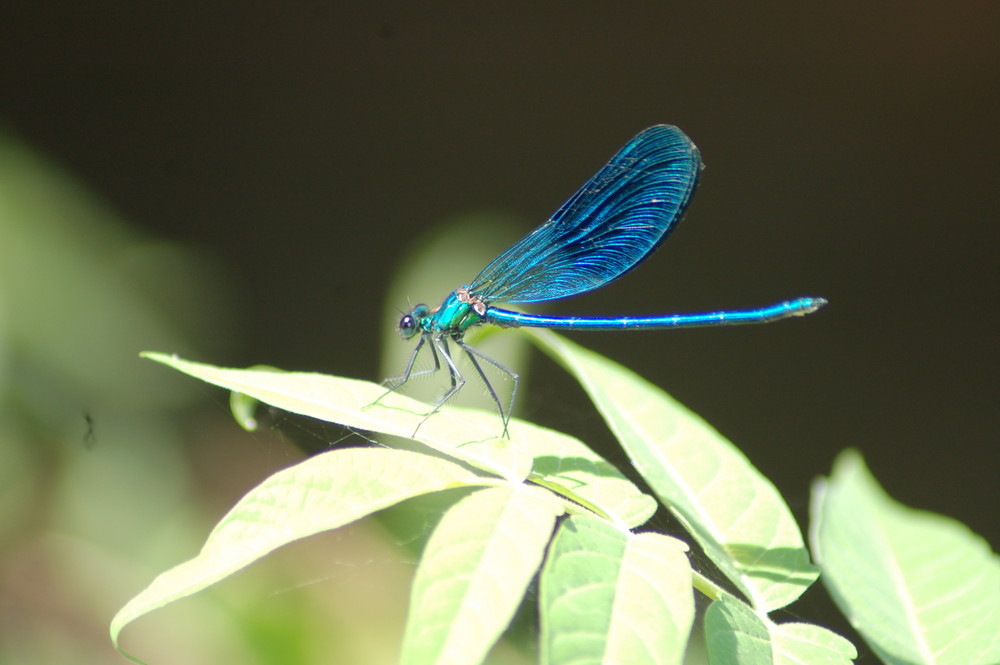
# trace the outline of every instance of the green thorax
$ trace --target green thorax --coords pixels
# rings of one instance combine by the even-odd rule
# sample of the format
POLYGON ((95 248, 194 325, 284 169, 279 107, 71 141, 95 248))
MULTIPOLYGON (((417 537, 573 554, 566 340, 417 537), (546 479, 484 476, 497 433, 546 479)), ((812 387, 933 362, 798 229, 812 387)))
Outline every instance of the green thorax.
POLYGON ((469 327, 481 323, 486 312, 486 303, 468 291, 467 287, 461 287, 450 294, 442 304, 427 321, 428 332, 445 333, 464 333, 469 327))

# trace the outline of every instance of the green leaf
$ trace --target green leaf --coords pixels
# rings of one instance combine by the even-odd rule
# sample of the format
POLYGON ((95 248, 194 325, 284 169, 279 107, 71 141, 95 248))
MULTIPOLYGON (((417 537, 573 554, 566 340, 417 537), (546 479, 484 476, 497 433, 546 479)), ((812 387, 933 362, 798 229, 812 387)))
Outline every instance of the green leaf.
MULTIPOLYGON (((433 536, 421 574, 425 584, 415 590, 415 613, 410 622, 414 653, 460 654, 468 660, 470 642, 486 650, 505 627, 524 590, 510 583, 524 576, 524 586, 538 568, 556 516, 568 508, 580 513, 587 506, 622 529, 646 521, 657 505, 605 461, 574 438, 518 421, 510 423, 510 442, 493 436, 470 440, 467 431, 482 427, 484 420, 499 434, 499 422, 491 413, 447 407, 421 425, 417 438, 439 452, 514 482, 501 492, 478 492, 459 508, 450 510, 433 536), (420 602, 419 598, 432 597, 464 565, 469 579, 464 595, 449 597, 459 629, 441 632, 441 604, 420 602), (506 579, 500 598, 484 598, 490 588, 483 582, 500 570, 506 579), (477 612, 486 612, 490 619, 467 630, 461 627, 463 617, 475 618, 477 612), (517 484, 523 475, 550 491, 517 484), (524 547, 530 548, 528 559, 511 556, 524 547), (477 503, 489 499, 499 511, 490 518, 490 506, 477 503), (467 545, 478 538, 481 552, 470 552, 467 545)), ((200 556, 164 574, 119 612, 111 627, 115 643, 122 628, 135 618, 217 582, 279 546, 324 529, 330 529, 408 497, 448 487, 497 484, 500 479, 480 476, 447 460, 414 452, 380 449, 346 450, 329 452, 276 475, 248 494, 211 534, 200 556), (432 471, 429 485, 423 482, 424 470, 432 471)), ((290 373, 268 368, 241 370, 220 368, 158 354, 145 354, 152 359, 237 393, 241 419, 252 417, 253 402, 259 400, 301 414, 355 427, 393 434, 407 434, 420 423, 429 407, 374 384, 308 373, 290 373)))
POLYGON ((634 373, 551 332, 531 330, 532 338, 580 381, 629 455, 633 465, 695 538, 719 569, 744 593, 758 611, 767 612, 790 604, 817 578, 817 571, 810 563, 798 526, 775 487, 751 465, 744 455, 704 421, 634 373))
POLYGON ((562 523, 552 545, 540 579, 541 662, 548 665, 599 663, 628 663, 632 665, 681 663, 693 621, 694 608, 690 566, 685 553, 687 545, 670 537, 655 533, 633 534, 619 530, 604 521, 585 516, 573 516, 562 523))
POLYGON ((145 353, 146 357, 213 384, 240 393, 241 409, 254 399, 296 413, 358 429, 413 438, 435 450, 485 471, 517 482, 531 476, 532 481, 543 485, 625 526, 636 526, 646 521, 655 511, 656 501, 642 492, 617 470, 575 438, 515 419, 509 425, 510 440, 498 438, 502 427, 497 415, 476 410, 446 407, 425 421, 424 416, 432 407, 396 393, 389 393, 379 384, 312 373, 284 372, 273 368, 245 370, 221 368, 157 353, 145 353))
POLYGON ((493 488, 477 492, 456 503, 444 516, 432 535, 423 554, 413 586, 401 662, 424 665, 439 664, 473 665, 482 662, 489 650, 509 623, 529 583, 540 565, 557 516, 564 511, 563 505, 549 493, 534 488, 509 486, 493 488))
POLYGON ((847 665, 857 657, 857 651, 853 644, 843 637, 823 627, 814 624, 796 623, 771 624, 775 650, 774 662, 779 665, 847 665))
MULTIPOLYGON (((243 393, 234 391, 230 393, 230 409, 234 418, 243 429, 249 432, 255 432, 258 427, 258 423, 256 419, 256 411, 259 405, 259 400, 243 393)), ((281 372, 276 368, 264 365, 259 365, 249 368, 253 371, 266 371, 281 372)))
POLYGON ((577 439, 564 435, 533 438, 530 445, 534 458, 533 470, 528 479, 545 487, 553 488, 559 493, 593 510, 623 529, 634 528, 644 523, 655 513, 658 504, 653 497, 642 492, 618 470, 577 439))
POLYGON ((1000 662, 1000 559, 983 540, 964 525, 942 515, 910 509, 890 498, 873 478, 856 451, 847 451, 837 458, 830 480, 816 482, 813 493, 811 543, 823 573, 823 581, 840 608, 881 659, 888 664, 995 665, 1000 662))
POLYGON ((706 611, 704 622, 707 649, 712 665, 771 665, 773 661, 768 626, 749 606, 731 595, 723 593, 719 600, 713 601, 706 611))
POLYGON ((379 448, 348 448, 323 453, 273 475, 248 493, 220 522, 211 533, 198 556, 162 574, 118 612, 111 623, 111 637, 117 648, 119 632, 129 623, 153 610, 210 586, 284 545, 319 532, 336 528, 411 497, 455 487, 480 485, 492 482, 453 462, 411 452, 379 448))
POLYGON ((197 363, 158 353, 144 353, 143 356, 213 384, 240 393, 285 410, 358 429, 416 439, 431 448, 484 470, 512 480, 523 480, 530 470, 532 459, 521 441, 521 424, 511 423, 511 441, 499 439, 502 427, 497 418, 482 417, 479 412, 448 408, 424 420, 431 407, 396 392, 386 394, 385 387, 374 383, 311 373, 232 369, 197 363))
POLYGON ((713 602, 706 611, 705 620, 706 644, 712 665, 848 665, 857 655, 855 648, 844 638, 822 627, 804 623, 792 623, 776 624, 765 616, 758 615, 744 602, 728 594, 722 594, 719 600, 713 602))

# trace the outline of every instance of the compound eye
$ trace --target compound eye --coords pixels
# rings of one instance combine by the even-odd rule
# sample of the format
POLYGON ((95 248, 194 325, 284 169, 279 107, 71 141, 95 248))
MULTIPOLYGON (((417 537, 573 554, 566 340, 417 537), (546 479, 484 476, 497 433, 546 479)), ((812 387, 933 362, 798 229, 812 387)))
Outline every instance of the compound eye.
POLYGON ((422 320, 428 311, 426 305, 417 305, 411 313, 404 314, 399 321, 398 325, 398 329, 401 335, 405 339, 410 339, 419 332, 422 320))

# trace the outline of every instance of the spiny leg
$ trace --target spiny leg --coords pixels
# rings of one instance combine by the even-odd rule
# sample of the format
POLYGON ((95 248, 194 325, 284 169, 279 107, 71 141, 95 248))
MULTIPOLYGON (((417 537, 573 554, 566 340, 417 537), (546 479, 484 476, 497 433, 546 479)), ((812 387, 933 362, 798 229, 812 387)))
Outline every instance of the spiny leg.
POLYGON ((455 339, 456 344, 460 346, 465 352, 470 361, 485 384, 500 413, 504 428, 502 435, 509 438, 507 429, 513 406, 515 402, 519 380, 518 374, 495 359, 468 345, 459 339, 455 339), (513 385, 506 412, 499 396, 480 365, 479 360, 485 361, 511 378, 513 385))
POLYGON ((383 384, 391 384, 386 393, 379 397, 376 403, 386 395, 396 390, 402 386, 410 379, 413 374, 413 368, 420 351, 426 342, 426 336, 422 335, 416 345, 411 355, 402 376, 389 377, 384 380, 383 384))
POLYGON ((433 337, 431 341, 431 348, 433 349, 443 357, 448 368, 451 381, 451 387, 445 394, 434 403, 433 408, 421 421, 414 432, 414 436, 425 421, 440 410, 443 405, 457 393, 459 392, 466 382, 459 369, 452 358, 446 339, 442 337, 433 337))
POLYGON ((366 408, 376 405, 386 396, 402 387, 413 377, 435 372, 440 369, 440 361, 436 350, 433 344, 430 345, 434 366, 430 369, 417 371, 413 371, 419 353, 427 341, 427 335, 423 334, 417 343, 411 355, 403 374, 401 376, 389 377, 383 381, 383 385, 392 383, 387 390, 366 408))
POLYGON ((451 387, 444 395, 435 402, 434 409, 429 415, 433 415, 465 385, 466 381, 451 355, 446 339, 443 337, 435 337, 432 344, 438 349, 445 360, 448 367, 451 380, 451 387))
POLYGON ((383 380, 383 385, 392 384, 386 393, 395 391, 408 382, 411 378, 439 371, 441 367, 437 352, 432 344, 430 347, 433 360, 433 367, 429 369, 413 371, 419 353, 423 347, 427 340, 427 335, 422 335, 411 355, 403 374, 398 376, 389 377, 383 380))
POLYGON ((446 359, 448 363, 450 381, 451 387, 449 392, 439 400, 438 404, 445 402, 458 390, 457 383, 460 380, 464 385, 464 380, 461 374, 458 370, 452 359, 450 349, 448 345, 447 338, 443 337, 438 337, 435 341, 440 343, 442 354, 446 359))

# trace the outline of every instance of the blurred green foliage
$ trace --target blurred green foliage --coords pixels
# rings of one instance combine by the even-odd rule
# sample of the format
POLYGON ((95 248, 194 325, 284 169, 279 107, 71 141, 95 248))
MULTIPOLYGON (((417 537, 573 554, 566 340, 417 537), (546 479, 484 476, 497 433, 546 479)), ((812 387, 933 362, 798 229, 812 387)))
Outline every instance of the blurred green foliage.
POLYGON ((198 540, 190 527, 202 521, 190 497, 192 478, 181 435, 172 424, 170 413, 199 395, 173 377, 163 375, 138 358, 137 352, 148 345, 191 352, 191 340, 225 324, 220 290, 205 285, 219 282, 216 268, 198 252, 137 235, 72 177, 8 135, 0 135, 0 599, 0 662, 108 662, 115 654, 100 640, 107 615, 144 576, 144 567, 166 563, 191 550, 198 540))

